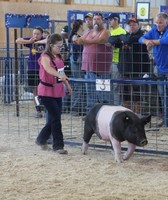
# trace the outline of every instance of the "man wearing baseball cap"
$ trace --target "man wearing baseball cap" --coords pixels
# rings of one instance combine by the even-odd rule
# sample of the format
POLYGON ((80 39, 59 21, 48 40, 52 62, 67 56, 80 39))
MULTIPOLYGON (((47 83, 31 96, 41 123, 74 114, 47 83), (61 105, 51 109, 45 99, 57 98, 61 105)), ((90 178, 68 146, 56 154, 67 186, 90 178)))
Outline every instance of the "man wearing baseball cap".
MULTIPOLYGON (((112 13, 107 17, 105 18, 109 23, 111 39, 113 38, 114 42, 116 37, 122 34, 126 34, 126 31, 119 25, 120 21, 120 17, 118 13, 112 13)), ((119 79, 121 76, 118 70, 119 56, 120 48, 114 43, 110 43, 114 46, 113 51, 113 57, 111 67, 111 79, 119 79)), ((119 86, 121 86, 117 83, 113 83, 112 87, 113 89, 113 100, 114 105, 120 105, 121 103, 120 94, 120 90, 119 86)))
POLYGON ((118 20, 118 23, 120 23, 120 17, 118 13, 112 13, 108 15, 105 19, 106 20, 112 19, 117 20, 118 20))
POLYGON ((88 29, 83 33, 85 33, 92 29, 93 29, 93 13, 87 13, 84 18, 85 18, 85 22, 88 29))
MULTIPOLYGON (((104 79, 110 79, 110 73, 109 75, 111 65, 112 55, 112 50, 111 46, 107 46, 106 44, 108 40, 110 34, 108 30, 104 27, 104 19, 102 14, 100 13, 95 13, 93 17, 93 28, 89 30, 86 34, 75 40, 76 44, 83 44, 84 47, 82 55, 82 70, 85 71, 85 78, 86 80, 91 79, 89 80, 104 79)), ((110 104, 110 96, 108 91, 96 91, 95 88, 95 84, 93 83, 88 82, 84 85, 86 86, 87 106, 86 105, 87 112, 98 102, 102 103, 105 102, 109 102, 110 104)))
POLYGON ((128 24, 130 24, 132 22, 133 23, 137 23, 139 26, 139 21, 135 18, 130 18, 127 23, 128 24))
MULTIPOLYGON (((123 44, 120 58, 121 60, 120 64, 119 69, 125 78, 134 78, 134 79, 143 77, 147 72, 147 75, 150 71, 150 62, 149 55, 147 50, 146 45, 138 43, 138 39, 144 34, 140 27, 139 22, 135 17, 128 19, 127 23, 128 25, 128 30, 129 32, 125 35, 121 35, 120 38, 122 44, 123 44)), ((125 106, 126 107, 130 107, 131 105, 134 111, 134 112, 139 113, 141 112, 141 93, 142 87, 138 85, 134 84, 132 86, 126 85, 124 85, 123 92, 124 93, 123 98, 125 106)))
POLYGON ((93 18, 93 13, 87 13, 85 16, 85 18, 93 18))

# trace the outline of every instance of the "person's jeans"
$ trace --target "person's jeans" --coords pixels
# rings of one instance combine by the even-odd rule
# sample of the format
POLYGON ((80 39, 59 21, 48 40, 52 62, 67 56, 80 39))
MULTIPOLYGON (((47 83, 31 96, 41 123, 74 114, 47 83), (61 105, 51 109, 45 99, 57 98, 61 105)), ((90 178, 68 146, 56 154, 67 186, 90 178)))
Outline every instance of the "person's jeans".
MULTIPOLYGON (((96 91, 96 86, 95 82, 93 83, 88 82, 88 84, 86 80, 86 87, 87 103, 87 111, 91 111, 89 110, 94 107, 96 104, 97 103, 110 103, 111 101, 111 97, 110 93, 112 92, 106 91, 96 91)), ((110 79, 110 74, 97 74, 93 72, 86 71, 85 75, 85 79, 95 80, 98 79, 110 79)))
POLYGON ((66 86, 64 86, 64 87, 66 94, 67 95, 62 98, 62 109, 63 107, 62 112, 65 113, 70 111, 71 101, 71 97, 68 93, 68 90, 66 86))
POLYGON ((41 100, 43 104, 46 108, 48 112, 48 118, 46 124, 42 129, 39 134, 36 140, 38 143, 42 145, 47 143, 49 137, 51 133, 53 137, 53 150, 55 150, 62 149, 64 146, 63 136, 62 132, 61 117, 62 102, 62 98, 56 98, 40 96, 41 100))
MULTIPOLYGON (((167 128, 168 126, 168 94, 167 96, 168 92, 168 85, 166 84, 158 84, 157 87, 159 95, 161 99, 162 111, 163 111, 164 119, 164 123, 167 128)), ((168 73, 159 72, 157 69, 156 65, 154 69, 154 74, 158 77, 162 79, 159 81, 166 81, 167 83, 168 77, 168 73)))
MULTIPOLYGON (((81 112, 85 106, 84 103, 85 105, 85 92, 84 94, 85 89, 83 84, 81 83, 75 82, 73 83, 72 81, 73 94, 72 92, 71 103, 71 109, 72 111, 81 112)), ((74 78, 82 78, 84 77, 84 73, 81 69, 81 58, 79 58, 77 62, 74 62, 72 54, 70 58, 71 66, 71 77, 74 78)))
MULTIPOLYGON (((120 91, 120 84, 116 83, 112 83, 112 91, 113 99, 112 97, 113 101, 113 104, 116 105, 121 105, 121 99, 120 94, 121 96, 120 91)), ((111 79, 116 79, 116 80, 120 78, 121 78, 121 76, 118 69, 118 63, 112 63, 111 66, 111 79)))

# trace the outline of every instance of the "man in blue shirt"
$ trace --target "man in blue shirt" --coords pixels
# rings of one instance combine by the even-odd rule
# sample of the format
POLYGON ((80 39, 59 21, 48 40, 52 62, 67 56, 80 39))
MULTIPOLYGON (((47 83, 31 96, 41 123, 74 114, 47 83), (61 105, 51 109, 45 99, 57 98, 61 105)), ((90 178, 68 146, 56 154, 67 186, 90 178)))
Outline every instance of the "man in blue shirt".
MULTIPOLYGON (((157 14, 155 21, 155 26, 148 32, 139 39, 139 42, 142 43, 146 44, 148 50, 151 50, 153 47, 153 53, 154 59, 156 66, 156 75, 166 80, 167 80, 168 76, 168 55, 167 57, 168 51, 168 16, 166 13, 160 12, 162 13, 157 14)), ((168 99, 165 103, 165 99, 167 99, 168 85, 166 85, 166 94, 165 96, 164 84, 160 85, 158 85, 158 88, 159 94, 161 98, 162 107, 164 110, 164 123, 167 127, 168 125, 168 108, 168 99)))

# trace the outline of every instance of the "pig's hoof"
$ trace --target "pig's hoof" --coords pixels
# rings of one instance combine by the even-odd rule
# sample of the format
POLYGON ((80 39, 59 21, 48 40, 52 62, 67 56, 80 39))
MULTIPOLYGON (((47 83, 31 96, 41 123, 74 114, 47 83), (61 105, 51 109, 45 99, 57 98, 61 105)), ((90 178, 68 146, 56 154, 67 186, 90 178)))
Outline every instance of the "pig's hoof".
POLYGON ((125 161, 121 158, 115 158, 115 160, 117 163, 121 163, 125 161))
POLYGON ((123 163, 123 160, 115 160, 115 162, 119 163, 123 163))
POLYGON ((82 149, 81 150, 82 154, 85 155, 86 155, 86 151, 82 149))
POLYGON ((83 154, 87 154, 86 153, 88 149, 88 144, 85 142, 83 142, 82 147, 81 149, 83 154))
POLYGON ((127 156, 123 156, 123 160, 128 160, 127 156))
POLYGON ((124 154, 123 156, 123 160, 128 160, 129 159, 131 155, 124 154))
POLYGON ((115 161, 119 163, 122 163, 124 161, 122 156, 121 153, 116 153, 115 156, 115 161))
POLYGON ((85 155, 88 153, 82 151, 82 154, 85 155))

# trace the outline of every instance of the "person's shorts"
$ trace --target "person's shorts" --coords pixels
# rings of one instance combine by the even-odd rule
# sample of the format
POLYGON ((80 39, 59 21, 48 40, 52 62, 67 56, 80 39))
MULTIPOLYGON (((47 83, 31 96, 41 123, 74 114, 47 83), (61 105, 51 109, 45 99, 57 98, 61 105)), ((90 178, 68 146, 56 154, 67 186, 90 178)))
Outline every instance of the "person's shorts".
POLYGON ((28 71, 28 86, 38 86, 39 82, 39 71, 28 71))

